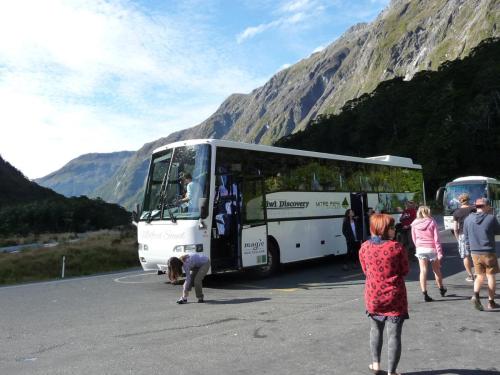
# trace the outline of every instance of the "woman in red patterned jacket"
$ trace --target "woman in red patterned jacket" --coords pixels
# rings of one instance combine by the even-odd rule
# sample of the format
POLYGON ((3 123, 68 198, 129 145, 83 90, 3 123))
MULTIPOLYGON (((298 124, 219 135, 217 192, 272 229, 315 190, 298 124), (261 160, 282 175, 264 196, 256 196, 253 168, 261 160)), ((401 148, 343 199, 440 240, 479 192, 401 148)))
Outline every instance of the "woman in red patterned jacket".
POLYGON ((404 278, 409 272, 407 252, 401 244, 393 240, 395 233, 395 225, 394 220, 391 216, 384 214, 373 214, 370 220, 370 227, 371 239, 362 244, 359 254, 361 267, 366 276, 365 289, 365 302, 366 310, 370 320, 370 343, 372 358, 372 362, 369 367, 374 374, 382 374, 380 367, 380 360, 382 348, 384 328, 387 324, 388 338, 388 375, 394 375, 401 355, 401 334, 404 320, 409 318, 406 289, 404 278))

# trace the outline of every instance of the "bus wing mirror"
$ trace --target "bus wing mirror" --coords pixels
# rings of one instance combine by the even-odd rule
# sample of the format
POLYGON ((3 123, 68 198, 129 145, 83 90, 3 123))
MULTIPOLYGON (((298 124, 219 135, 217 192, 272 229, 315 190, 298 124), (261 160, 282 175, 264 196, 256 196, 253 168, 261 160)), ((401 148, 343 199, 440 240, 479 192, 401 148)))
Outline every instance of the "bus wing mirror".
POLYGON ((208 216, 208 199, 206 198, 199 198, 199 206, 200 216, 203 220, 204 219, 208 216))
POLYGON ((439 187, 436 193, 436 202, 438 206, 442 206, 443 201, 443 197, 444 191, 447 189, 444 187, 439 187))
POLYGON ((132 213, 132 224, 136 226, 139 220, 140 212, 140 205, 138 204, 137 203, 136 208, 132 213))

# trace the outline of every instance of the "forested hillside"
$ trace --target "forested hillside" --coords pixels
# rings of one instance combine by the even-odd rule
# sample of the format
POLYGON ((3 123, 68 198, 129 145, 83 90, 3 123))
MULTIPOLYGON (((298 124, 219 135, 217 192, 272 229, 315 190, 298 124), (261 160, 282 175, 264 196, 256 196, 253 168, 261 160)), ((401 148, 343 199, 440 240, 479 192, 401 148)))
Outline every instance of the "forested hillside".
POLYGON ((84 196, 79 197, 67 198, 47 188, 42 187, 29 180, 17 169, 0 157, 0 236, 19 234, 50 232, 83 232, 89 230, 109 228, 119 225, 124 225, 130 223, 130 215, 122 206, 107 203, 100 199, 90 199, 84 196))
POLYGON ((466 175, 484 175, 500 178, 500 39, 490 39, 483 42, 466 58, 445 63, 436 71, 423 71, 418 73, 409 81, 397 78, 381 83, 373 92, 346 103, 340 114, 320 116, 303 131, 283 138, 276 142, 278 146, 366 157, 376 155, 389 154, 409 157, 423 166, 428 194, 433 192, 441 184, 455 177, 466 175))
POLYGON ((26 202, 50 198, 63 197, 49 188, 45 188, 40 186, 34 182, 29 181, 23 174, 0 156, 0 209, 7 205, 26 202))

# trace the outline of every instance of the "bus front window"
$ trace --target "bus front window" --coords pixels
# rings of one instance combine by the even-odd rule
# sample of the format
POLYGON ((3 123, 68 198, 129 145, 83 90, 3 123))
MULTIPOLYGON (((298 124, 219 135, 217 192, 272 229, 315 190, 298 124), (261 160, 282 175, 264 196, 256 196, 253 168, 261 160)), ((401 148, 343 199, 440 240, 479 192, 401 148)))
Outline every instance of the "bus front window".
POLYGON ((168 220, 187 219, 200 219, 200 205, 203 198, 208 200, 209 189, 210 153, 210 145, 194 145, 178 147, 159 154, 154 154, 145 194, 144 207, 140 220, 153 220, 164 219, 168 220), (163 217, 160 216, 163 211, 163 217))
POLYGON ((473 204, 475 200, 479 198, 486 197, 485 183, 477 184, 472 184, 452 185, 447 187, 444 199, 445 212, 450 213, 460 207, 459 199, 458 199, 460 195, 465 193, 469 194, 470 199, 468 204, 473 204))

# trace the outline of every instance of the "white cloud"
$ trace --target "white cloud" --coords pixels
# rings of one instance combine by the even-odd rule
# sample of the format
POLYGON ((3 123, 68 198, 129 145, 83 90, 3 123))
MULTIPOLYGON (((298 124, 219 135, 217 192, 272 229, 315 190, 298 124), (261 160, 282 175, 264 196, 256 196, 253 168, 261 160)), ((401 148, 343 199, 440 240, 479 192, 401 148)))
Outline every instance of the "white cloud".
POLYGON ((190 20, 146 13, 127 1, 76 0, 72 1, 54 0, 35 1, 17 0, 0 2, 0 93, 2 133, 0 140, 0 152, 4 158, 31 178, 40 177, 59 168, 72 158, 88 152, 108 152, 125 149, 136 150, 145 143, 186 127, 193 126, 206 119, 231 92, 248 92, 264 82, 264 78, 252 76, 238 67, 224 43, 190 20))
POLYGON ((259 25, 246 28, 244 31, 237 36, 237 43, 241 43, 248 39, 252 38, 258 34, 262 33, 267 30, 276 26, 279 25, 279 21, 275 21, 265 24, 261 24, 259 25))
POLYGON ((314 1, 308 0, 291 0, 293 1, 285 2, 281 7, 281 11, 286 13, 289 12, 294 12, 306 10, 312 6, 313 2, 314 1))
POLYGON ((311 21, 325 10, 325 6, 318 0, 293 0, 285 2, 279 6, 277 10, 278 18, 269 22, 260 24, 256 26, 247 27, 244 31, 237 35, 236 39, 239 44, 254 37, 259 34, 267 31, 273 29, 285 28, 289 26, 305 22, 311 21))
POLYGON ((317 53, 322 51, 327 47, 323 46, 319 46, 315 48, 312 52, 312 54, 317 53))

